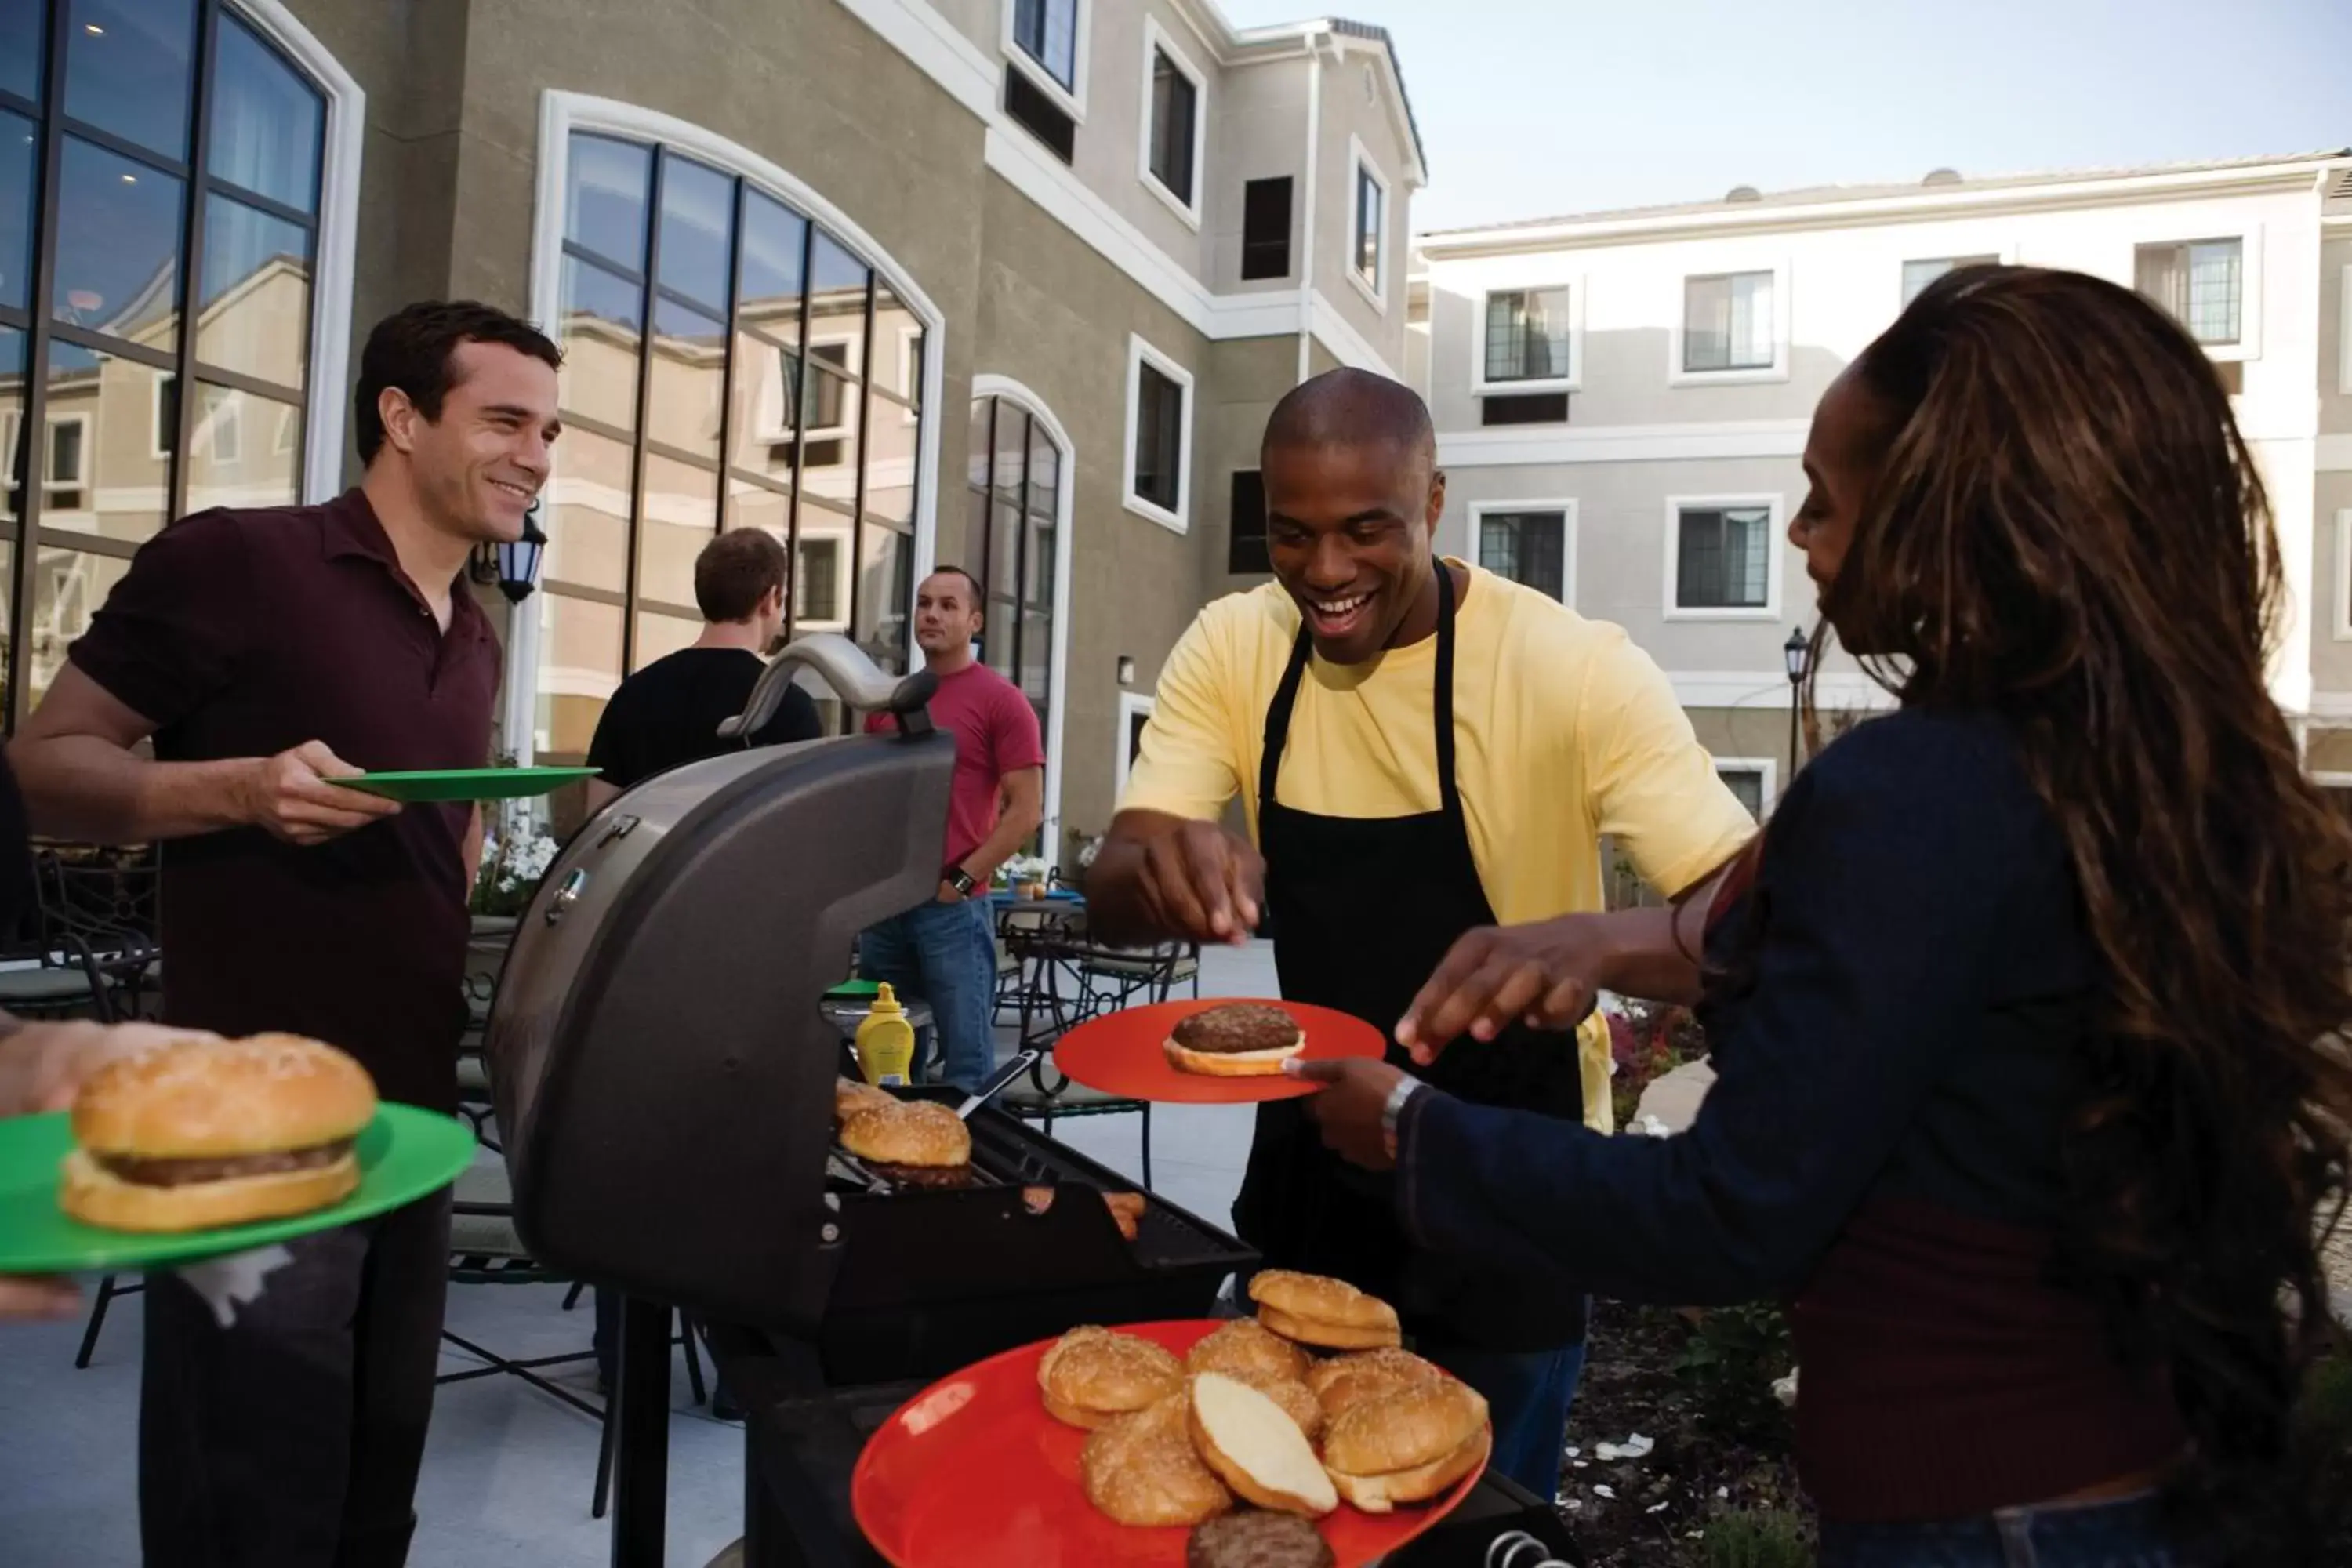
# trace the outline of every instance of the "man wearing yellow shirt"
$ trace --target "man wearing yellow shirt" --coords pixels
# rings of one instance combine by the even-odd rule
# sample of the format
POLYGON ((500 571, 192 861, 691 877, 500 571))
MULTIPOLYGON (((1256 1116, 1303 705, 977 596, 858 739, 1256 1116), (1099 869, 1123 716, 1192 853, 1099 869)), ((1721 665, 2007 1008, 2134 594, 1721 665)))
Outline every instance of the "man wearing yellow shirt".
MULTIPOLYGON (((1586 621, 1549 597, 1433 552, 1444 488, 1426 407, 1402 384, 1344 369, 1298 386, 1273 412, 1262 455, 1275 584, 1207 605, 1168 659, 1128 789, 1088 880, 1090 923, 1110 940, 1242 941, 1268 915, 1284 996, 1342 1010, 1391 1033, 1446 954, 1475 931, 1602 910, 1599 836, 1613 837, 1650 883, 1675 896, 1698 887, 1739 850, 1754 825, 1715 773, 1662 673, 1615 627, 1586 621), (1255 847, 1214 826, 1234 797, 1242 798, 1255 847)), ((1234 1222, 1269 1265, 1336 1275, 1397 1304, 1419 1349, 1481 1389, 1494 1411, 1496 1467, 1544 1497, 1556 1496, 1561 1432, 1582 1359, 1585 1299, 1573 1279, 1513 1266, 1470 1266, 1412 1249, 1393 1215, 1389 1180, 1346 1164, 1322 1148, 1302 1100, 1262 1104, 1234 1222)), ((1422 1068, 1424 1080, 1474 1101, 1536 1110, 1610 1130, 1607 1031, 1586 1016, 1574 1051, 1524 1020, 1585 1016, 1590 994, 1513 1002, 1511 1018, 1422 1068)), ((1637 945, 1672 940, 1668 916, 1618 934, 1637 945)))

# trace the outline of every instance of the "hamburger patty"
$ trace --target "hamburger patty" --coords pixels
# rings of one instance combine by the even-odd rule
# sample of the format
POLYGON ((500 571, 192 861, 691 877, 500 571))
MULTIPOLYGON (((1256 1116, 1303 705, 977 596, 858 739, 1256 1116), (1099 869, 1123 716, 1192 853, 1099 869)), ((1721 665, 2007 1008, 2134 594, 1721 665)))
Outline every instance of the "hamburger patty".
POLYGON ((142 1185, 173 1187, 203 1183, 286 1173, 327 1166, 350 1153, 356 1141, 348 1138, 307 1149, 229 1156, 153 1158, 122 1154, 92 1153, 93 1162, 120 1180, 142 1185))
POLYGON ((1195 1528, 1187 1543, 1186 1568, 1330 1568, 1336 1558, 1316 1526, 1305 1519, 1286 1512, 1243 1511, 1211 1520, 1195 1528))
POLYGON ((974 1185, 976 1177, 970 1163, 943 1166, 922 1166, 868 1161, 866 1167, 874 1174, 896 1186, 935 1188, 961 1188, 974 1185))
POLYGON ((1280 1008, 1262 1004, 1226 1004, 1188 1016, 1175 1025, 1171 1034, 1176 1045, 1191 1051, 1220 1055, 1285 1049, 1299 1041, 1301 1027, 1291 1016, 1280 1008))

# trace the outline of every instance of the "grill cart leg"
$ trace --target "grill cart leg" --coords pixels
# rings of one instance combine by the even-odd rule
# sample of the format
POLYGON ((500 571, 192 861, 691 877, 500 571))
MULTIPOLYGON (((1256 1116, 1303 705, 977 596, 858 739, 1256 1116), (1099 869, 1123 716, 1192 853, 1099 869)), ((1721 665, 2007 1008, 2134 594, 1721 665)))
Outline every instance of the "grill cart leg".
POLYGON ((665 1542, 671 1308, 631 1297, 623 1305, 619 1352, 618 1384, 614 1391, 616 1422, 611 1568, 662 1568, 665 1542))

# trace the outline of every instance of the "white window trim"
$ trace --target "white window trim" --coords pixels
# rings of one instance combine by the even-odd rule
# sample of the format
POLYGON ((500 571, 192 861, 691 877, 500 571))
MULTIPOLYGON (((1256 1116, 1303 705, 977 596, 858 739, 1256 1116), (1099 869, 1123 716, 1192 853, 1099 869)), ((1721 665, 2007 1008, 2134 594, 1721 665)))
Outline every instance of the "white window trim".
POLYGON ((1351 285, 1381 314, 1387 314, 1387 300, 1393 276, 1391 235, 1394 225, 1393 194, 1391 181, 1365 148, 1360 137, 1351 132, 1349 142, 1348 247, 1345 255, 1345 272, 1351 285), (1381 193, 1381 221, 1377 237, 1375 265, 1377 280, 1366 280, 1360 268, 1356 245, 1360 232, 1361 174, 1368 174, 1381 193))
POLYGON ((2227 226, 2177 235, 2166 235, 2132 240, 2124 253, 2122 274, 2125 288, 2137 287, 2137 250, 2147 247, 2189 245, 2237 238, 2242 246, 2242 290, 2239 342, 2229 344, 2200 344, 2210 359, 2221 363, 2257 361, 2262 357, 2263 225, 2250 222, 2239 229, 2227 226))
POLYGON ((221 389, 222 393, 200 416, 191 446, 202 443, 211 462, 224 467, 242 463, 242 403, 240 395, 229 389, 221 389), (226 452, 223 451, 223 433, 227 432, 226 452))
POLYGON ((1001 49, 1003 58, 1080 125, 1086 122, 1093 0, 1072 0, 1074 10, 1073 86, 1066 88, 1053 77, 1049 69, 1015 41, 1016 0, 1003 0, 1001 49))
MULTIPOLYGON (((833 546, 834 604, 837 611, 855 612, 855 604, 852 562, 855 550, 855 524, 841 517, 838 528, 812 529, 806 526, 807 515, 803 514, 803 525, 798 545, 803 552, 811 543, 821 540, 833 546)), ((845 631, 851 620, 847 613, 827 617, 802 616, 795 611, 796 629, 845 631)), ((804 562, 797 555, 791 563, 795 591, 798 587, 804 562)), ((821 514, 829 519, 838 515, 827 512, 821 514)))
POLYGON ((2340 395, 2352 395, 2352 264, 2347 264, 2342 269, 2339 280, 2339 332, 2338 390, 2340 395))
POLYGON ((1146 188, 1190 227, 1199 231, 1202 219, 1202 198, 1206 181, 1206 132, 1209 121, 1210 99, 1207 76, 1148 15, 1145 21, 1138 162, 1138 176, 1146 188), (1178 71, 1191 82, 1195 91, 1192 142, 1192 195, 1189 203, 1162 183, 1150 168, 1153 136, 1153 89, 1156 56, 1163 53, 1178 71))
MULTIPOLYGON (((853 377, 860 376, 856 352, 862 342, 862 334, 835 334, 821 336, 813 335, 808 341, 805 356, 813 363, 818 358, 814 352, 820 347, 843 346, 850 351, 840 364, 830 366, 853 377)), ((801 433, 803 441, 845 438, 850 433, 851 424, 845 422, 833 425, 810 428, 801 433)), ((843 408, 845 421, 851 417, 846 393, 843 408)))
POLYGON ((42 474, 41 487, 45 494, 66 490, 86 490, 90 489, 92 418, 89 412, 76 411, 47 414, 45 419, 47 428, 38 456, 39 470, 42 474), (77 471, 70 477, 55 476, 48 472, 55 447, 54 430, 68 425, 78 426, 80 433, 76 444, 77 471))
POLYGON ((1722 756, 1710 759, 1718 776, 1726 773, 1753 773, 1759 776, 1759 822, 1769 818, 1777 795, 1777 786, 1780 763, 1776 758, 1722 756))
POLYGON ((1498 500, 1472 502, 1468 508, 1469 533, 1464 558, 1474 564, 1479 562, 1483 519, 1486 514, 1557 510, 1561 513, 1563 577, 1561 604, 1572 609, 1577 604, 1577 548, 1579 537, 1579 502, 1573 499, 1498 500))
MULTIPOLYGON (((923 336, 920 327, 905 326, 898 329, 898 360, 899 389, 902 395, 911 401, 919 396, 919 377, 915 347, 923 336)), ((919 423, 921 410, 915 405, 901 406, 899 421, 903 426, 919 423)))
MULTIPOLYGON (((163 387, 176 382, 176 372, 155 371, 151 374, 150 419, 150 459, 167 462, 174 456, 172 447, 165 445, 163 387)), ((178 432, 174 429, 169 433, 175 446, 178 432)), ((5 452, 5 446, 0 446, 0 452, 5 452)))
POLYGON ((1128 357, 1124 454, 1121 474, 1122 502, 1127 510, 1181 535, 1189 531, 1190 472, 1196 407, 1193 374, 1138 334, 1130 334, 1128 357), (1140 374, 1146 363, 1177 384, 1182 395, 1176 504, 1172 511, 1136 493, 1134 484, 1139 432, 1140 374))
POLYGON ((1782 258, 1760 261, 1751 258, 1727 261, 1724 265, 1684 272, 1676 278, 1670 325, 1668 382, 1674 386, 1748 384, 1787 382, 1790 378, 1790 351, 1791 330, 1790 260, 1782 258), (1774 301, 1773 357, 1770 366, 1717 370, 1684 370, 1688 283, 1695 279, 1765 271, 1771 274, 1774 301))
MULTIPOLYGON (((944 314, 911 273, 838 205, 774 162, 728 138, 656 110, 588 94, 546 89, 541 95, 530 313, 539 323, 555 322, 560 313, 565 184, 572 132, 600 132, 666 145, 750 180, 822 226, 888 283, 899 304, 923 325, 931 347, 925 356, 922 408, 937 411, 942 405, 947 349, 944 314)), ((516 616, 507 639, 500 732, 508 750, 527 766, 535 755, 537 681, 543 615, 516 616)), ((919 477, 913 530, 912 583, 919 585, 934 567, 937 542, 938 470, 941 419, 936 416, 919 424, 914 470, 919 477)), ((560 442, 553 453, 551 484, 562 474, 563 459, 560 442)), ((339 468, 341 431, 339 415, 333 429, 339 468)), ((911 589, 903 610, 911 622, 915 595, 911 589)), ((313 439, 310 450, 315 462, 322 443, 313 439)), ((313 371, 323 381, 326 366, 323 357, 313 371)), ((338 386, 343 371, 340 354, 334 368, 338 386)))
POLYGON ((2344 508, 2335 513, 2335 561, 2332 596, 2334 604, 2333 639, 2338 642, 2352 642, 2352 508, 2344 508))
POLYGON ((1664 501, 1664 596, 1661 614, 1666 621, 1709 622, 1746 622, 1776 621, 1780 618, 1785 558, 1788 552, 1782 542, 1785 531, 1784 498, 1775 492, 1723 493, 1718 495, 1670 495, 1664 501), (1679 527, 1681 512, 1685 509, 1716 509, 1761 506, 1769 509, 1767 530, 1768 544, 1767 604, 1759 607, 1716 608, 1685 608, 1678 606, 1679 527))
POLYGON ((1490 286, 1475 290, 1472 332, 1471 389, 1473 396, 1535 395, 1581 391, 1586 310, 1586 282, 1583 275, 1552 277, 1490 286), (1487 316, 1491 296, 1565 287, 1570 291, 1569 370, 1567 376, 1538 380, 1490 381, 1487 376, 1487 316))
MULTIPOLYGON (((315 256, 311 281, 311 312, 304 410, 306 437, 300 494, 310 503, 324 502, 342 490, 352 308, 366 114, 366 96, 352 75, 280 0, 231 0, 239 16, 281 52, 325 99, 315 256)), ((555 319, 551 294, 542 321, 555 319)), ((556 222, 561 223, 560 185, 556 222)))
POLYGON ((1936 260, 1954 260, 1962 256, 1993 254, 2000 265, 2013 266, 2018 264, 2019 247, 2012 239, 1996 248, 1988 250, 1954 249, 1933 255, 1904 255, 1897 259, 1894 273, 1894 312, 1898 314, 1908 306, 1902 297, 1903 268, 1915 262, 1936 260))
POLYGON ((1125 795, 1132 766, 1129 752, 1129 737, 1134 719, 1139 715, 1148 719, 1156 711, 1156 697, 1154 693, 1123 690, 1118 694, 1118 717, 1115 737, 1114 804, 1125 795))
POLYGON ((1064 736, 1070 699, 1068 679, 1076 449, 1066 430, 1042 399, 1019 381, 984 372, 972 377, 971 395, 973 403, 987 396, 1005 400, 1025 410, 1033 420, 1032 439, 1040 428, 1059 454, 1055 518, 1054 614, 1050 681, 1054 697, 1048 710, 1045 741, 1046 758, 1040 843, 1049 864, 1057 863, 1061 855, 1062 800, 1066 773, 1064 736))
POLYGON ((298 411, 281 405, 273 440, 272 455, 281 455, 294 450, 299 437, 298 411))

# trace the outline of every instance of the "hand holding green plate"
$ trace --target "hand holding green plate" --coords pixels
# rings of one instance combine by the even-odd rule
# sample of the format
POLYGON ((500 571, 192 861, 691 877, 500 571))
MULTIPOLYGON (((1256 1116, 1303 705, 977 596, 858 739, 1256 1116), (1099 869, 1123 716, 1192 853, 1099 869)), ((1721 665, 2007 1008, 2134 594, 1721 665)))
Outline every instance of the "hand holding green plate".
POLYGON ((595 776, 599 770, 586 767, 515 767, 370 773, 331 778, 325 782, 409 804, 457 803, 527 798, 545 795, 567 784, 595 776))
POLYGON ((353 1149, 362 1174, 360 1185, 348 1198, 309 1214, 189 1232, 149 1233, 109 1230, 83 1224, 66 1215, 57 1203, 60 1163, 73 1147, 69 1113, 0 1118, 0 1274, 51 1274, 170 1266, 291 1239, 379 1215, 447 1187, 472 1162, 478 1147, 469 1129, 458 1120, 403 1104, 383 1103, 353 1149))

